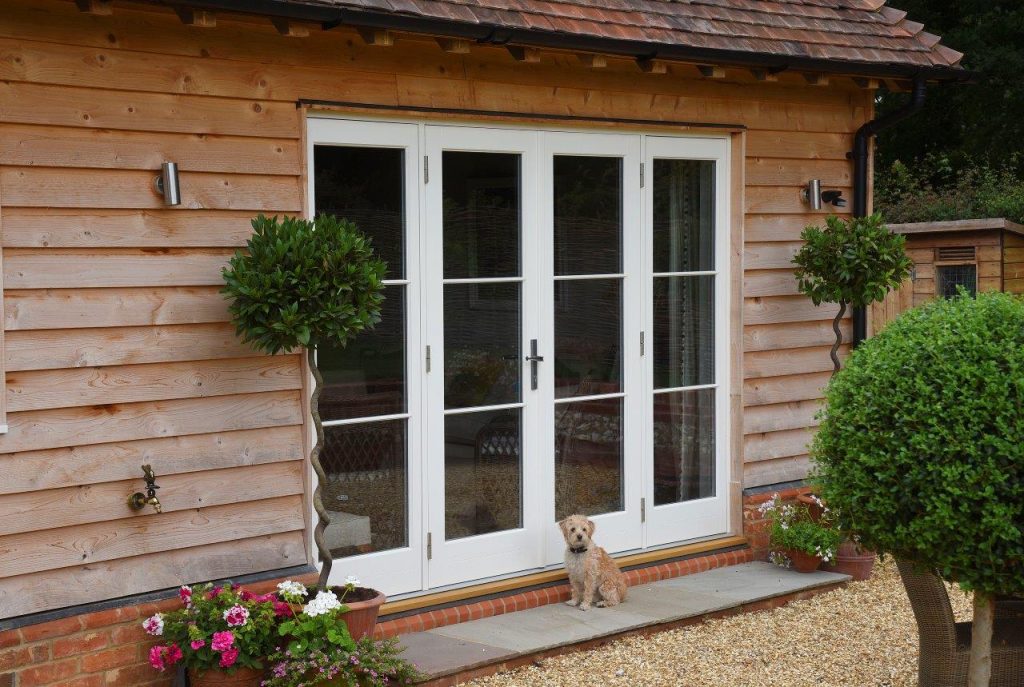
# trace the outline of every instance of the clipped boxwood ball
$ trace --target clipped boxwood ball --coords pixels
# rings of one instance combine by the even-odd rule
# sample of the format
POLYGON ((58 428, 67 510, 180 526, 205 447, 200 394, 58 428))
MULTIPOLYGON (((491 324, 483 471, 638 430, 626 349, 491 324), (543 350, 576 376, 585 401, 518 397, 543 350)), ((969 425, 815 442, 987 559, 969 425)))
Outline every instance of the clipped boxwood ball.
POLYGON ((1024 592, 1024 299, 999 292, 939 301, 907 312, 860 346, 828 387, 821 425, 812 446, 818 480, 827 503, 839 509, 842 524, 861 537, 865 546, 938 570, 941 575, 990 594, 1024 592))

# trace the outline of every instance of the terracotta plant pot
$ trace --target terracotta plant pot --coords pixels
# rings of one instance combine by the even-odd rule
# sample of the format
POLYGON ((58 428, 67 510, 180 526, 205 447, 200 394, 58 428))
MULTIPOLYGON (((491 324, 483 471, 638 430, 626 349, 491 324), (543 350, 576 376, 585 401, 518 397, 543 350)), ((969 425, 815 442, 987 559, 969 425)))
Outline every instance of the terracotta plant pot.
POLYGON ((201 672, 193 670, 189 670, 189 679, 191 687, 258 687, 265 675, 262 671, 246 668, 240 668, 230 674, 224 671, 213 669, 201 672))
POLYGON ((834 564, 828 567, 828 571, 849 575, 856 581, 863 581, 871 578, 876 557, 875 552, 865 550, 852 541, 844 541, 840 546, 837 552, 834 564))
POLYGON ((810 519, 814 522, 818 522, 821 518, 823 514, 823 507, 814 501, 811 494, 799 494, 796 499, 798 503, 807 506, 810 519))
POLYGON ((791 560, 793 569, 802 573, 808 573, 816 571, 822 563, 822 557, 794 550, 786 550, 785 553, 791 560))
MULTIPOLYGON (((387 596, 376 590, 361 588, 357 588, 349 594, 344 602, 349 609, 342 617, 345 621, 352 638, 357 641, 369 635, 373 632, 381 605, 385 602, 387 596), (369 596, 368 592, 372 592, 373 596, 365 600, 348 600, 354 597, 358 599, 362 596, 369 596)), ((345 588, 337 587, 332 590, 340 597, 345 588)))

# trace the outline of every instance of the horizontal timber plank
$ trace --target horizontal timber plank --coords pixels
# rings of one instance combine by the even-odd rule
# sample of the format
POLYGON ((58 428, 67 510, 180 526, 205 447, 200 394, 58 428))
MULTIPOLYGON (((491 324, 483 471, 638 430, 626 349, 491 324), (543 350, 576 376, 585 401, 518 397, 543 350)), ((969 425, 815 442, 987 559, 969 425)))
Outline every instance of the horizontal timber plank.
POLYGON ((748 463, 804 455, 808 453, 808 448, 814 436, 814 430, 806 428, 795 429, 747 435, 744 439, 744 462, 748 463))
MULTIPOLYGON (((831 321, 819 321, 815 322, 799 322, 779 324, 744 326, 743 339, 744 350, 748 352, 764 351, 817 346, 830 346, 836 340, 831 321)), ((848 318, 844 318, 839 326, 845 341, 850 341, 852 336, 852 321, 848 318)))
POLYGON ((92 444, 0 455, 0 465, 4 466, 4 479, 0 481, 0 494, 10 494, 110 482, 138 479, 142 463, 159 466, 160 478, 176 474, 299 460, 303 459, 302 430, 300 425, 276 427, 113 443, 92 444))
POLYGON ((298 389, 302 388, 300 356, 288 355, 202 361, 195 361, 16 372, 7 372, 6 391, 8 412, 17 412, 107 404, 207 397, 298 389))
POLYGON ((847 161, 786 158, 748 157, 745 164, 745 179, 747 184, 753 186, 805 186, 810 179, 821 179, 825 189, 835 186, 847 187, 852 185, 852 167, 847 161))
POLYGON ((912 249, 933 249, 939 247, 957 247, 986 245, 991 246, 998 246, 1000 242, 1000 232, 995 231, 983 233, 973 232, 955 234, 944 234, 912 235, 907 237, 907 248, 912 249))
POLYGON ((279 391, 254 394, 69 408, 8 414, 8 433, 0 437, 0 452, 6 453, 121 441, 299 424, 302 420, 299 391, 279 391))
MULTIPOLYGON (((767 130, 763 126, 748 132, 746 143, 746 155, 751 158, 817 159, 847 162, 846 154, 853 148, 853 133, 816 133, 792 130, 788 127, 779 131, 767 130)), ((823 183, 828 188, 835 186, 845 186, 836 180, 822 179, 823 183)))
POLYGON ((748 240, 744 247, 744 270, 786 269, 790 270, 794 269, 793 258, 803 245, 801 242, 785 243, 781 242, 765 243, 755 243, 748 240))
POLYGON ((87 328, 225 322, 229 320, 227 304, 217 287, 161 287, 157 288, 110 288, 88 289, 12 290, 5 292, 5 328, 9 330, 87 328))
POLYGON ((156 514, 151 508, 133 512, 127 504, 127 497, 144 486, 141 469, 136 479, 0 496, 0 535, 14 534, 94 523, 130 519, 153 527, 159 524, 159 515, 213 506, 303 494, 303 461, 286 462, 197 472, 163 475, 158 464, 153 466, 161 489, 158 495, 163 507, 163 514, 156 514))
POLYGON ((749 488, 804 479, 810 473, 811 463, 809 455, 803 455, 774 460, 750 463, 744 464, 743 483, 745 488, 749 488))
MULTIPOLYGON (((792 214, 800 212, 809 207, 803 200, 801 196, 802 186, 794 185, 792 186, 752 186, 745 189, 745 212, 756 214, 792 214)), ((851 188, 838 186, 829 190, 837 190, 842 192, 844 197, 848 202, 851 197, 851 188)))
POLYGON ((811 400, 751 407, 746 409, 743 414, 743 432, 747 435, 813 427, 818 424, 815 416, 821 409, 823 405, 821 400, 811 400))
POLYGON ((823 226, 827 216, 827 212, 813 213, 807 205, 805 212, 790 214, 746 214, 744 224, 744 236, 746 241, 753 243, 776 242, 798 242, 803 229, 809 225, 823 226))
MULTIPOLYGON (((157 209, 165 208, 164 198, 156 192, 154 185, 155 172, 138 170, 100 170, 23 167, 0 167, 0 183, 4 187, 5 206, 32 207, 157 209)), ((179 173, 182 203, 176 209, 180 212, 196 209, 248 210, 254 213, 297 212, 302 210, 302 194, 299 177, 246 174, 217 174, 194 172, 181 169, 179 173)))
MULTIPOLYGON (((794 374, 831 371, 834 367, 830 357, 831 346, 825 347, 815 347, 744 353, 744 377, 748 379, 786 376, 794 374)), ((848 356, 851 349, 849 345, 842 345, 838 353, 841 360, 848 356)))
POLYGON ((300 530, 304 524, 301 495, 283 497, 159 514, 151 513, 149 521, 137 518, 59 528, 45 533, 33 532, 0 537, 0 556, 4 561, 0 576, 9 577, 40 571, 92 564, 116 559, 140 556, 172 550, 300 530))
POLYGON ((5 287, 11 289, 50 289, 75 288, 181 286, 222 286, 224 282, 221 272, 236 251, 229 249, 108 249, 103 251, 92 249, 9 249, 4 252, 3 276, 5 287))
MULTIPOLYGON (((3 246, 7 248, 51 247, 56 248, 174 248, 197 247, 243 247, 252 233, 251 221, 254 215, 252 211, 212 210, 191 210, 185 213, 174 209, 135 210, 129 209, 109 209, 5 208, 3 246)), ((291 216, 297 213, 280 213, 291 216)))
POLYGON ((11 617, 117 597, 176 587, 180 585, 233 577, 256 572, 289 567, 308 563, 302 533, 292 532, 191 548, 52 571, 41 572, 0 580, 0 617, 11 617))
POLYGON ((786 269, 751 270, 744 273, 743 280, 743 293, 744 297, 767 296, 786 296, 799 294, 798 283, 792 268, 786 269))
POLYGON ((749 325, 769 324, 787 322, 804 322, 824 320, 832 320, 839 311, 838 305, 825 303, 816 307, 809 298, 802 296, 756 297, 744 299, 743 323, 749 325))
POLYGON ((166 133, 99 130, 95 129, 28 125, 8 125, 0 142, 0 158, 6 165, 43 167, 129 169, 158 171, 165 160, 179 161, 182 171, 220 173, 236 173, 241 171, 258 170, 262 175, 301 175, 301 154, 296 140, 166 133))
POLYGON ((823 395, 823 389, 831 377, 831 372, 817 372, 819 373, 797 374, 781 377, 763 378, 744 380, 743 399, 745 406, 749 407, 753 406, 820 399, 823 395))
POLYGON ((0 123, 12 123, 128 130, 267 137, 274 138, 298 138, 300 133, 299 114, 293 103, 288 103, 169 94, 140 93, 123 91, 43 85, 0 81, 0 123))

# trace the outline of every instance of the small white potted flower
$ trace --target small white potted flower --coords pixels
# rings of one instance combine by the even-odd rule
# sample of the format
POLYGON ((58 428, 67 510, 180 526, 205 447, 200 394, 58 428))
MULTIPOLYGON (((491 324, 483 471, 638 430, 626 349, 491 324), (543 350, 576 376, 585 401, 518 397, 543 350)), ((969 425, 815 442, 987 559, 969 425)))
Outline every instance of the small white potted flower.
POLYGON ((360 580, 354 576, 348 576, 343 586, 333 586, 325 590, 320 590, 316 587, 308 588, 297 582, 287 581, 278 585, 278 597, 293 607, 296 614, 303 613, 308 616, 313 617, 336 612, 347 626, 352 639, 357 641, 372 634, 380 609, 387 597, 376 589, 360 586, 360 580))

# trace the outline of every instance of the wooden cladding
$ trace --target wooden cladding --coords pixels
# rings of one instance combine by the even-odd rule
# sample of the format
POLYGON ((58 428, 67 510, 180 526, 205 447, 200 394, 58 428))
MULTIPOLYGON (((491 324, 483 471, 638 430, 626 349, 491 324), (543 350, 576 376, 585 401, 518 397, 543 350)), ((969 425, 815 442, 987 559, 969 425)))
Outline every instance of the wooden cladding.
POLYGON ((950 247, 937 247, 935 250, 935 262, 975 262, 977 255, 976 246, 952 246, 950 247))

